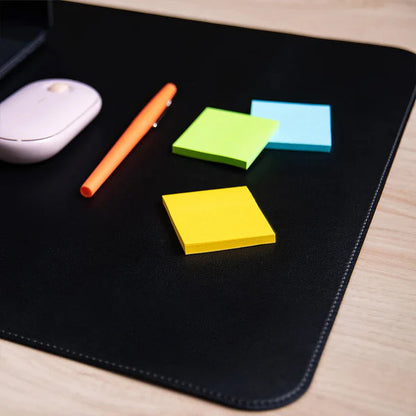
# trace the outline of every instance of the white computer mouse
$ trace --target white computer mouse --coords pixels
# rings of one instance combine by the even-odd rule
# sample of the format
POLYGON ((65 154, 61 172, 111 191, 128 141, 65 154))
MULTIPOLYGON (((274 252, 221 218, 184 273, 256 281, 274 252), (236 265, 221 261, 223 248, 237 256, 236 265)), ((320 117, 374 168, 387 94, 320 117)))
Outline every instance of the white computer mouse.
POLYGON ((0 103, 0 160, 13 163, 27 164, 43 161, 53 156, 63 148, 82 130, 94 119, 101 109, 102 101, 98 92, 90 86, 77 81, 66 79, 45 79, 28 84, 17 91, 0 103))

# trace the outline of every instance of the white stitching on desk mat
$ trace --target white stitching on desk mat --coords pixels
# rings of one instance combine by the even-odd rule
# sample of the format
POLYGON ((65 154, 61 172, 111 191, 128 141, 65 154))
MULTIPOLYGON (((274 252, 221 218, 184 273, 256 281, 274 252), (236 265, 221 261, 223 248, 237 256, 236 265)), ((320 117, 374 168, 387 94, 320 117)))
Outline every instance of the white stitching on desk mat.
POLYGON ((48 343, 40 341, 11 332, 1 329, 0 332, 6 335, 56 350, 92 361, 105 364, 113 367, 123 369, 174 385, 182 386, 194 391, 229 402, 251 407, 251 408, 262 407, 262 405, 276 404, 284 400, 288 400, 302 391, 303 388, 307 389, 308 383, 312 378, 312 370, 317 364, 317 360, 323 348, 323 342, 329 334, 329 330, 334 321, 333 316, 341 300, 341 294, 346 287, 347 279, 349 273, 365 230, 377 199, 379 195, 381 187, 386 178, 394 154, 408 118, 412 107, 416 91, 416 86, 412 94, 412 98, 409 103, 392 148, 371 202, 354 247, 348 261, 338 289, 336 293, 328 315, 321 332, 305 372, 301 380, 297 386, 287 393, 275 398, 248 400, 226 395, 220 392, 185 381, 136 368, 136 367, 120 364, 78 352, 48 343))

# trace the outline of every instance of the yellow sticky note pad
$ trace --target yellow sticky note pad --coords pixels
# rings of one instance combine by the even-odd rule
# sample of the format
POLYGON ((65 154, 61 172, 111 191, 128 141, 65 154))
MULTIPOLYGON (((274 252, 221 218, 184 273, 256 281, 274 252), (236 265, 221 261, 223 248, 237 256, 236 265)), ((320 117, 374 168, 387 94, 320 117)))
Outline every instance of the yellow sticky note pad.
POLYGON ((257 204, 249 189, 245 186, 174 194, 162 196, 163 203, 186 255, 190 254, 222 250, 257 245, 271 243, 275 243, 276 238, 273 230, 257 204))

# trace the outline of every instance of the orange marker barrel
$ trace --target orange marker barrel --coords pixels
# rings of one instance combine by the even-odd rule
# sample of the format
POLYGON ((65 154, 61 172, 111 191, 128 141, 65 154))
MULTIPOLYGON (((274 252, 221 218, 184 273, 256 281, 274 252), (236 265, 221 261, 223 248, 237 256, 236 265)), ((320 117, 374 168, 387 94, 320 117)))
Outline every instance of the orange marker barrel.
POLYGON ((94 170, 80 188, 81 195, 88 198, 93 196, 94 194, 144 136, 157 121, 161 116, 171 101, 177 90, 176 86, 172 83, 168 83, 158 92, 142 110, 131 123, 126 130, 94 170))

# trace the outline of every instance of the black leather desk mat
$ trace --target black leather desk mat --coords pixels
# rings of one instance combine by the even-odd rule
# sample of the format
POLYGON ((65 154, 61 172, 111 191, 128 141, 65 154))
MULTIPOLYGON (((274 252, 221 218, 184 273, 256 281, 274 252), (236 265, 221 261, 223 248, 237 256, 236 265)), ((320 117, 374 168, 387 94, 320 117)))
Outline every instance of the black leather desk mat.
POLYGON ((30 81, 51 77, 67 77, 91 84, 102 94, 104 107, 97 119, 62 152, 49 161, 31 166, 0 165, 1 218, 0 275, 0 325, 2 337, 103 368, 160 384, 234 407, 249 409, 277 408, 294 400, 307 390, 332 325, 389 170, 414 98, 415 58, 411 53, 391 48, 339 42, 235 28, 73 4, 56 3, 56 23, 45 46, 0 83, 0 100, 30 81), (233 167, 171 155, 171 145, 206 105, 249 113, 251 98, 332 105, 333 148, 330 154, 265 150, 247 172, 233 167), (278 235, 276 244, 185 257, 161 201, 162 194, 240 185, 247 185, 278 235), (82 199, 77 189, 118 136, 156 91, 168 80, 177 83, 178 95, 159 128, 151 131, 92 200, 82 199))

